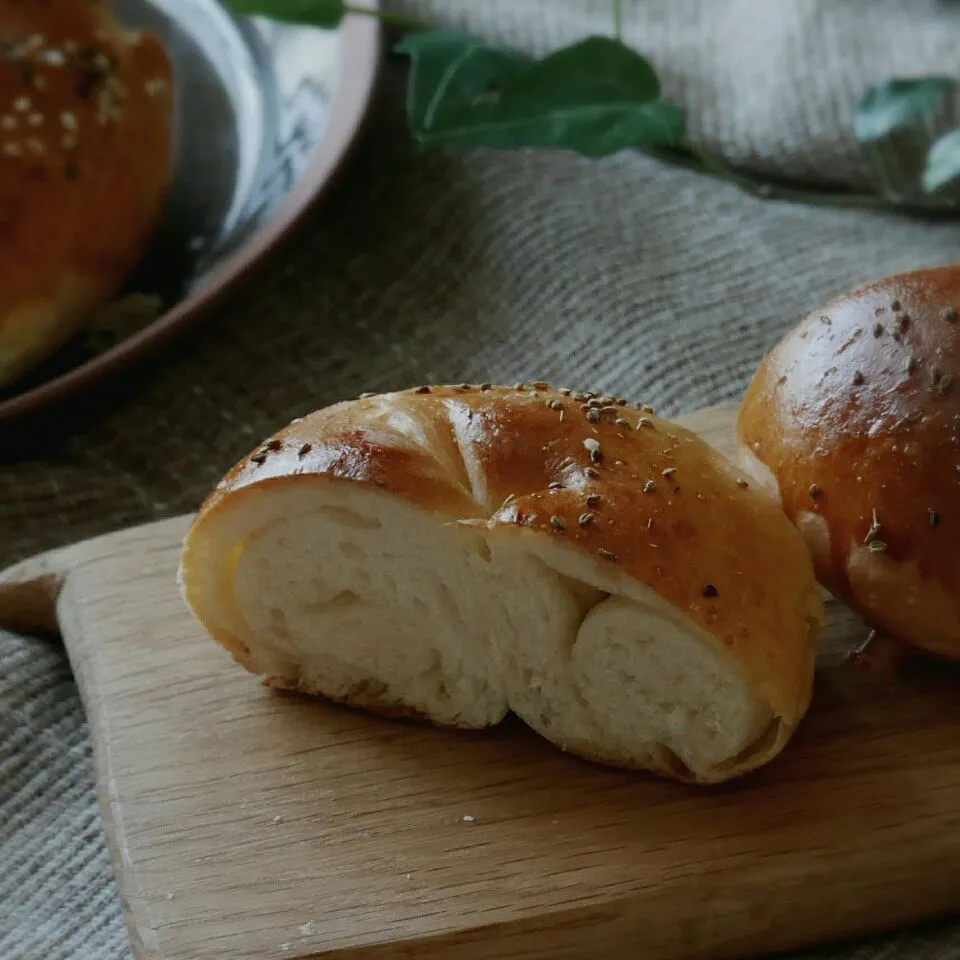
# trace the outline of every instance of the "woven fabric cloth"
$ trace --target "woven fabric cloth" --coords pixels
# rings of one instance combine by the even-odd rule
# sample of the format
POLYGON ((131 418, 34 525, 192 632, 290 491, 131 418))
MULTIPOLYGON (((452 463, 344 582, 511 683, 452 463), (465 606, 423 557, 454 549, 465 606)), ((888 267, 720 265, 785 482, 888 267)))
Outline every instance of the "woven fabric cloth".
MULTIPOLYGON (((411 145, 403 123, 404 64, 390 60, 384 67, 369 125, 337 188, 293 242, 202 330, 144 377, 136 390, 42 454, 0 466, 0 564, 69 541, 192 509, 225 469, 263 437, 298 414, 347 396, 422 382, 549 379, 644 400, 666 415, 737 397, 765 349, 798 317, 833 295, 873 277, 928 264, 960 260, 960 223, 915 221, 895 213, 759 201, 722 182, 629 153, 594 162, 559 153, 422 152, 411 145)), ((759 175, 787 176, 817 186, 840 182, 861 188, 871 180, 866 158, 849 133, 854 105, 867 85, 889 74, 960 73, 960 5, 928 0, 698 0, 625 1, 626 37, 655 61, 669 96, 690 108, 692 129, 716 150, 759 175)), ((95 804, 90 745, 80 703, 62 652, 51 643, 0 633, 0 956, 8 960, 122 960, 129 949, 95 804)), ((467 28, 535 52, 611 26, 606 0, 425 0, 399 6, 426 19, 467 28)), ((824 948, 820 958, 942 960, 960 957, 960 924, 943 923, 854 946, 824 948)))

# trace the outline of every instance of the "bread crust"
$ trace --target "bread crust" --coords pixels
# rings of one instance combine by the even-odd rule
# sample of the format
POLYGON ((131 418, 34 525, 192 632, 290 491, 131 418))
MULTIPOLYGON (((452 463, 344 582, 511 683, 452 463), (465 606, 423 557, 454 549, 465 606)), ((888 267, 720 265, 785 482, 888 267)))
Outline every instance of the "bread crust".
MULTIPOLYGON (((269 485, 300 485, 313 477, 368 485, 387 491, 443 518, 486 525, 495 535, 547 536, 593 559, 600 580, 647 585, 713 638, 725 657, 733 658, 759 696, 782 722, 785 741, 809 705, 816 643, 824 612, 803 540, 770 497, 752 488, 734 466, 692 432, 618 398, 554 389, 541 382, 513 387, 474 385, 424 387, 340 403, 293 422, 238 463, 203 504, 185 545, 183 566, 187 600, 196 610, 202 601, 190 593, 193 544, 208 517, 269 485)), ((220 635, 220 642, 233 649, 237 640, 220 635)))
POLYGON ((107 0, 26 0, 3 4, 0 13, 0 236, 5 254, 0 263, 0 387, 27 372, 88 323, 96 309, 115 296, 144 253, 159 220, 172 172, 172 65, 159 40, 149 33, 125 30, 118 24, 107 0))
POLYGON ((738 439, 747 461, 759 462, 774 481, 787 516, 804 532, 821 583, 876 627, 943 657, 960 658, 960 305, 960 266, 942 266, 891 276, 859 288, 814 311, 780 341, 762 362, 746 393, 739 416, 738 439))

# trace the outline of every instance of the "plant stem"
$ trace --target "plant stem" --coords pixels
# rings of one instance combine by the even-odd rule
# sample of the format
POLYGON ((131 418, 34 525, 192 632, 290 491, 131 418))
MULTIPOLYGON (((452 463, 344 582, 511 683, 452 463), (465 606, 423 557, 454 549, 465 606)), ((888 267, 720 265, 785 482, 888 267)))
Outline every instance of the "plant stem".
POLYGON ((622 39, 622 0, 612 0, 612 6, 614 29, 615 38, 619 40, 622 39))
POLYGON ((946 206, 941 200, 917 198, 895 204, 880 195, 849 192, 833 192, 815 191, 762 181, 733 169, 723 159, 689 142, 675 148, 653 148, 643 151, 648 155, 664 163, 705 173, 733 184, 743 191, 760 199, 775 200, 818 206, 851 209, 895 210, 919 215, 953 217, 958 212, 955 205, 946 206))
POLYGON ((370 16, 375 17, 385 24, 404 30, 419 30, 425 26, 414 18, 403 14, 381 9, 372 9, 352 4, 344 3, 343 10, 345 15, 352 14, 370 16))

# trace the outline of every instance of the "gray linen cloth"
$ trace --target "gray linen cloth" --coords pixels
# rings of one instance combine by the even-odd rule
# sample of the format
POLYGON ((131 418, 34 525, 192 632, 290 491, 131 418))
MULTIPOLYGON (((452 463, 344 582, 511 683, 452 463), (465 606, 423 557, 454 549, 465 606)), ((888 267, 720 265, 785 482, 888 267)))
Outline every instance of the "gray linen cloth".
MULTIPOLYGON (((403 130, 403 65, 387 63, 364 139, 336 190, 297 240, 195 339, 162 365, 135 394, 49 454, 0 467, 0 564, 70 540, 192 509, 233 460, 290 417, 345 396, 432 380, 449 382, 546 378, 644 399, 668 415, 737 397, 765 349, 806 310, 864 280, 916 266, 960 260, 960 221, 924 222, 893 213, 758 201, 721 182, 628 153, 596 162, 558 153, 420 152, 403 130)), ((655 61, 668 96, 687 105, 696 134, 735 163, 763 176, 788 176, 816 185, 870 186, 871 170, 850 132, 853 108, 866 86, 891 74, 960 73, 960 4, 925 0, 624 0, 626 37, 655 61)), ((129 950, 97 811, 87 729, 69 669, 57 644, 0 633, 0 957, 4 960, 121 960, 129 950)), ((461 26, 538 53, 611 24, 607 0, 425 0, 393 6, 447 26, 461 26)), ((960 958, 960 923, 946 922, 815 953, 823 958, 960 958)))

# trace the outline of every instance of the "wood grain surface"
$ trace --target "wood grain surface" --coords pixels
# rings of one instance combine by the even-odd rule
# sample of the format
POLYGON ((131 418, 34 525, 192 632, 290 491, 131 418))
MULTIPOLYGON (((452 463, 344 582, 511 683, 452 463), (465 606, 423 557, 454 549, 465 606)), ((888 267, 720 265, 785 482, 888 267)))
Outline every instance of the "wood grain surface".
MULTIPOLYGON (((643 958, 651 960, 753 956, 891 927, 960 909, 960 671, 927 663, 912 664, 893 677, 867 673, 845 662, 843 654, 865 634, 857 618, 833 604, 811 712, 781 757, 756 774, 720 788, 694 788, 605 769, 564 755, 514 721, 487 733, 452 733, 371 718, 315 700, 272 692, 239 668, 195 625, 180 600, 175 575, 185 517, 82 543, 21 565, 0 577, 0 623, 43 629, 58 621, 81 686, 95 741, 102 810, 136 957, 169 960, 282 960, 286 958, 643 958)), ((728 444, 733 412, 728 407, 683 418, 722 449, 728 444)))

